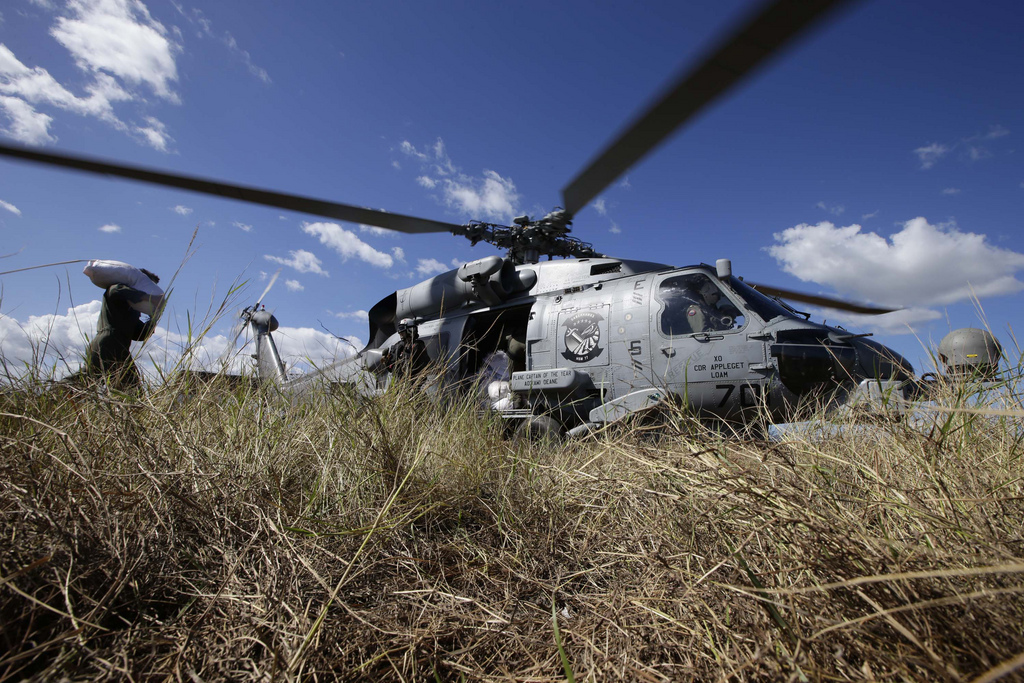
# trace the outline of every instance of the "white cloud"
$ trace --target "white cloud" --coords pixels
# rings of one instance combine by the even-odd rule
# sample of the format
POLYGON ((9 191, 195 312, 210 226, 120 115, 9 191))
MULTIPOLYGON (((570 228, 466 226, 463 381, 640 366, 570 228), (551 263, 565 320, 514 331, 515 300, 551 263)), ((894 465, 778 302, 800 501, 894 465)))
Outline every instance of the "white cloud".
POLYGON ((359 228, 360 232, 368 233, 380 237, 394 237, 400 234, 395 231, 376 226, 359 224, 359 228))
POLYGON ((594 201, 594 207, 600 216, 605 216, 607 213, 606 203, 603 198, 599 198, 594 201))
POLYGON ((45 69, 40 67, 30 68, 21 62, 8 47, 0 43, 0 93, 17 98, 24 104, 53 106, 85 116, 94 116, 123 130, 125 126, 113 113, 113 103, 133 98, 108 74, 96 74, 92 82, 86 86, 88 97, 78 97, 65 88, 45 69))
POLYGON ((395 260, 401 262, 405 262, 406 260, 404 249, 396 246, 392 248, 392 254, 395 260))
POLYGON ((515 205, 519 197, 512 179, 504 178, 494 171, 485 170, 482 178, 473 178, 460 174, 457 179, 444 179, 443 192, 446 204, 464 214, 479 218, 484 217, 500 220, 510 220, 516 214, 515 205))
POLYGON ((303 291, 305 287, 298 281, 293 279, 289 279, 284 282, 287 289, 292 292, 296 292, 303 291))
POLYGON ((122 232, 122 228, 115 224, 105 224, 98 229, 99 231, 110 234, 113 234, 122 232))
POLYGON ((399 147, 400 151, 409 156, 422 160, 427 160, 428 158, 427 154, 418 151, 412 143, 407 140, 401 142, 399 147))
POLYGON ((420 276, 427 276, 439 273, 447 272, 450 268, 447 265, 435 259, 432 258, 428 259, 418 259, 416 271, 420 276))
POLYGON ((625 188, 632 188, 628 175, 623 177, 623 179, 618 183, 618 187, 625 188))
POLYGON ((842 295, 886 305, 907 307, 941 305, 967 300, 972 296, 983 297, 1016 293, 1024 289, 1024 284, 1014 276, 1024 268, 1024 255, 989 244, 985 235, 961 232, 953 225, 932 226, 923 217, 904 222, 902 229, 888 239, 872 232, 864 233, 857 224, 839 228, 827 221, 815 225, 801 224, 776 234, 777 244, 768 248, 769 253, 790 273, 803 280, 835 288, 842 295))
POLYGON ((23 100, 14 97, 0 96, 0 108, 10 123, 0 132, 22 143, 33 145, 41 145, 55 142, 56 138, 49 134, 49 127, 54 119, 50 116, 37 111, 23 100))
POLYGON ((442 199, 447 206, 473 218, 507 221, 516 215, 516 204, 519 198, 514 182, 491 170, 484 170, 481 177, 473 177, 460 172, 447 153, 444 141, 440 137, 425 151, 418 150, 413 144, 406 140, 400 144, 399 149, 408 156, 418 160, 431 174, 418 176, 415 182, 427 189, 441 189, 442 199))
POLYGON ((72 54, 78 67, 85 72, 95 74, 108 73, 134 85, 147 84, 157 96, 173 102, 179 101, 170 85, 178 79, 174 55, 182 47, 168 39, 166 30, 162 24, 151 17, 146 7, 139 0, 70 0, 68 4, 69 16, 59 17, 50 34, 72 54))
POLYGON ((249 52, 240 48, 235 39, 231 34, 226 32, 223 38, 224 44, 235 54, 242 60, 250 74, 267 84, 271 84, 271 79, 267 71, 253 63, 249 52))
POLYGON ((867 220, 874 218, 879 214, 879 210, 866 214, 863 214, 861 218, 861 219, 866 221, 867 220))
MULTIPOLYGON (((26 364, 38 363, 41 368, 56 368, 55 374, 60 377, 79 369, 88 337, 94 336, 101 305, 99 299, 68 309, 64 315, 31 316, 24 322, 0 313, 0 354, 13 374, 22 373, 26 364)), ((226 363, 230 372, 253 371, 251 341, 242 336, 242 346, 232 349, 229 336, 209 334, 190 344, 187 335, 167 329, 162 323, 145 346, 135 343, 131 346, 140 370, 152 380, 158 376, 154 369, 158 365, 164 369, 173 368, 187 352, 184 366, 196 369, 218 370, 226 363)), ((352 355, 355 350, 352 345, 318 330, 282 326, 273 334, 280 353, 289 369, 302 370, 323 366, 352 355)), ((170 320, 173 326, 173 314, 166 314, 162 322, 170 320)), ((362 343, 356 339, 351 341, 358 347, 362 343)))
POLYGON ((238 228, 245 232, 249 232, 252 230, 252 226, 247 224, 242 223, 238 221, 231 222, 233 226, 238 228))
POLYGON ((962 191, 958 188, 946 188, 942 190, 942 194, 947 196, 956 195, 962 191))
POLYGON ((951 148, 941 143, 932 143, 932 144, 915 149, 914 152, 920 160, 922 169, 930 169, 936 164, 938 160, 947 154, 951 148))
POLYGON ((288 258, 270 255, 263 255, 266 260, 278 263, 293 268, 299 272, 304 273, 311 273, 328 276, 328 272, 322 269, 322 261, 312 253, 307 250, 289 250, 290 257, 288 258))
POLYGON ((344 262, 353 257, 357 258, 378 267, 389 268, 393 265, 394 260, 391 255, 377 250, 364 242, 354 233, 335 223, 317 222, 319 223, 304 223, 302 228, 305 233, 317 237, 322 244, 331 248, 340 255, 344 262))
POLYGON ((992 153, 988 149, 977 146, 970 146, 967 153, 968 157, 971 161, 978 161, 983 159, 992 157, 992 153))
POLYGON ((613 234, 621 234, 622 231, 618 224, 614 222, 612 222, 612 224, 610 228, 609 227, 609 232, 613 234))
POLYGON ((150 146, 159 151, 166 152, 169 144, 173 139, 167 134, 165 125, 154 117, 145 117, 146 126, 135 126, 133 129, 141 138, 145 142, 150 146))
POLYGON ((0 207, 16 215, 21 216, 22 214, 21 210, 14 205, 6 201, 0 200, 0 207))
POLYGON ((352 319, 364 321, 368 321, 369 318, 367 310, 360 310, 345 312, 340 312, 333 314, 340 319, 352 319))
POLYGON ((176 205, 172 210, 176 213, 182 216, 187 216, 193 213, 193 209, 190 208, 183 205, 176 205))
POLYGON ((825 202, 821 201, 816 204, 816 207, 828 213, 833 215, 838 216, 842 215, 845 211, 845 206, 841 205, 834 205, 830 206, 825 204, 825 202))
POLYGON ((395 160, 393 160, 391 166, 397 170, 401 170, 401 165, 399 161, 395 160))
POLYGON ((0 313, 0 354, 13 372, 20 372, 26 363, 30 364, 37 360, 47 366, 63 358, 66 362, 58 362, 58 374, 62 375, 78 369, 86 344, 86 335, 94 336, 101 303, 98 299, 69 309, 64 315, 49 314, 41 316, 31 316, 24 322, 0 313))
POLYGON ((822 317, 826 321, 831 324, 840 324, 859 330, 893 335, 915 333, 919 325, 944 317, 940 312, 931 309, 920 307, 911 307, 880 315, 863 315, 829 309, 815 309, 822 317))
POLYGON ((1010 131, 998 124, 989 125, 989 131, 984 135, 984 139, 988 139, 988 140, 1000 138, 1009 135, 1010 131))

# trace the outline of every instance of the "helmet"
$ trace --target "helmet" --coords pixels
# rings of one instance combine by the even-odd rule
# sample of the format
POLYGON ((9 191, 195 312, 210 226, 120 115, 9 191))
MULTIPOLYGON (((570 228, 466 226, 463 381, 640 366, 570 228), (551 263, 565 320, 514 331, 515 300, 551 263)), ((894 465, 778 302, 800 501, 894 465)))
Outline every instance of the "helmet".
POLYGON ((416 330, 416 325, 415 320, 411 318, 404 318, 399 321, 397 328, 399 332, 404 332, 409 329, 416 330))
POLYGON ((714 283, 707 279, 699 288, 699 292, 703 300, 710 305, 716 304, 721 298, 721 293, 714 283))

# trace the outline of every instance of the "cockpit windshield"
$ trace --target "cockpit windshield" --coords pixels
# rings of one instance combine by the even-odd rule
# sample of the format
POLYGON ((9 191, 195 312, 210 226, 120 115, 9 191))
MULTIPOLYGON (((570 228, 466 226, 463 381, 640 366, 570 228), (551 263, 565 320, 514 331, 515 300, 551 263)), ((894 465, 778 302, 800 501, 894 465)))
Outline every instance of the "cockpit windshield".
POLYGON ((754 312, 766 322, 780 316, 792 317, 792 313, 781 304, 759 292, 735 276, 730 276, 727 281, 732 290, 738 294, 754 312))
POLYGON ((718 332, 739 329, 745 321, 742 311, 733 303, 712 278, 700 271, 668 277, 659 284, 656 297, 665 304, 660 319, 661 332, 669 337, 708 332, 718 332))

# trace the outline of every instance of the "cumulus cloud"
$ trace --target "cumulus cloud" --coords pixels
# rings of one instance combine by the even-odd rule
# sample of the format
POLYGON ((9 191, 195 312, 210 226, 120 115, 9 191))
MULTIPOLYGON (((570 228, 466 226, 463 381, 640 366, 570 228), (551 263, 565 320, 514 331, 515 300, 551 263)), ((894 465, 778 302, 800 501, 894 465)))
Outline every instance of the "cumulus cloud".
POLYGON ((302 273, 312 273, 327 276, 330 274, 322 268, 322 261, 312 253, 301 249, 289 251, 289 258, 287 258, 271 255, 263 255, 266 260, 290 267, 302 273))
POLYGON ((113 103, 131 99, 131 95, 126 91, 108 74, 98 74, 86 88, 88 96, 80 97, 75 95, 57 81, 46 69, 39 67, 31 68, 22 63, 6 45, 0 44, 0 93, 15 98, 27 107, 42 105, 50 105, 85 116, 93 116, 123 129, 124 125, 113 113, 113 103))
POLYGON ((77 370, 80 365, 86 343, 86 336, 94 335, 101 304, 100 300, 96 300, 68 309, 64 315, 50 314, 30 317, 21 321, 0 313, 0 354, 13 372, 19 372, 27 364, 45 366, 56 364, 60 375, 77 370))
POLYGON ((914 333, 919 325, 943 318, 941 313, 931 309, 920 307, 911 307, 880 315, 863 315, 828 309, 815 309, 829 324, 841 324, 858 330, 893 335, 914 333))
POLYGON ((113 234, 122 232, 122 228, 115 224, 106 224, 97 229, 104 233, 113 234))
POLYGON ((519 196, 513 181, 492 170, 484 170, 481 176, 471 176, 461 172, 448 155, 443 139, 439 138, 430 147, 420 150, 407 140, 402 142, 399 148, 402 153, 418 161, 431 174, 417 176, 416 183, 429 190, 440 190, 442 201, 449 207, 469 217, 482 219, 487 218, 499 221, 508 221, 517 214, 516 207, 519 196))
POLYGON ((471 216, 484 217, 500 220, 510 220, 516 213, 515 204, 520 199, 512 180, 501 176, 493 171, 485 170, 482 178, 472 178, 461 174, 457 179, 444 179, 443 191, 445 203, 460 212, 471 216))
POLYGON ((289 279, 284 282, 287 289, 292 292, 296 292, 303 291, 305 287, 298 281, 293 279, 289 279))
POLYGON ((393 237, 399 234, 395 231, 380 227, 362 224, 357 227, 359 227, 360 232, 367 233, 380 237, 393 237))
POLYGON ((345 312, 338 312, 333 315, 341 319, 351 319, 365 321, 369 320, 368 311, 360 309, 360 310, 345 312))
POLYGON ((181 47, 168 39, 165 27, 151 17, 147 8, 137 0, 70 0, 68 4, 69 15, 58 18, 50 34, 72 54, 76 64, 83 72, 95 74, 110 74, 134 85, 146 84, 157 96, 178 103, 178 97, 171 88, 178 78, 174 55, 181 47))
POLYGON ((37 111, 23 100, 14 97, 0 96, 0 110, 4 114, 7 124, 0 131, 5 135, 25 144, 34 145, 42 145, 55 142, 56 138, 49 134, 49 127, 54 119, 50 116, 37 111))
POLYGON ((6 201, 0 200, 0 207, 16 215, 21 216, 22 214, 21 210, 14 205, 6 201))
POLYGON ((165 125, 160 121, 154 117, 145 117, 146 125, 136 126, 132 129, 146 144, 159 151, 166 152, 173 139, 167 134, 165 125))
POLYGON ((887 239, 873 232, 862 232, 861 225, 838 227, 827 221, 815 225, 801 224, 774 235, 776 243, 767 250, 786 271, 803 280, 835 288, 842 295, 886 305, 904 307, 944 305, 967 300, 973 296, 984 297, 1016 293, 1024 289, 1024 283, 1017 279, 1016 273, 1024 269, 1024 254, 991 245, 985 235, 959 231, 955 225, 931 225, 923 217, 904 222, 902 229, 887 239))
POLYGON ((193 209, 190 208, 183 205, 176 205, 172 210, 176 213, 182 216, 187 216, 193 213, 193 209))
MULTIPOLYGON (((79 370, 87 339, 94 335, 101 306, 100 299, 66 309, 65 314, 34 316, 21 320, 0 313, 0 354, 11 372, 17 374, 29 363, 41 367, 55 367, 57 377, 79 370)), ((226 369, 230 372, 254 372, 251 343, 243 334, 241 346, 233 346, 231 337, 221 334, 208 334, 198 340, 161 324, 146 345, 132 344, 139 369, 152 380, 158 379, 157 366, 164 370, 179 366, 195 369, 215 370, 226 369)), ((352 344, 337 339, 332 335, 310 328, 281 326, 274 334, 280 355, 290 370, 305 370, 323 366, 351 355, 355 352, 352 344)), ((166 314, 164 320, 173 320, 172 316, 166 314)), ((360 340, 351 340, 359 347, 360 340)))
POLYGON ((593 204, 595 209, 599 215, 604 216, 607 214, 606 201, 602 198, 597 198, 593 204))
POLYGON ((357 258, 378 267, 389 268, 393 265, 394 260, 391 255, 377 250, 364 242, 354 233, 335 223, 318 222, 316 223, 304 223, 302 229, 307 234, 317 237, 321 243, 331 248, 345 261, 351 258, 357 258))
POLYGON ((396 246, 392 248, 392 254, 395 260, 399 262, 405 262, 406 260, 404 249, 396 246))
POLYGON ((252 226, 241 222, 235 221, 231 223, 233 226, 238 228, 245 232, 249 232, 252 230, 252 226))
POLYGON ((610 228, 609 227, 609 232, 613 234, 621 234, 622 231, 618 224, 614 222, 612 222, 612 224, 610 228))
POLYGON ((447 272, 449 268, 447 265, 433 258, 427 259, 418 259, 416 271, 420 276, 427 276, 439 273, 447 272))
POLYGON ((929 145, 915 149, 914 152, 920 160, 922 169, 930 169, 944 156, 949 152, 951 148, 941 143, 932 143, 929 145))
POLYGON ((168 102, 181 103, 173 88, 178 78, 175 57, 182 47, 169 37, 166 28, 151 16, 140 0, 69 0, 66 13, 55 20, 49 34, 71 54, 75 64, 90 80, 82 86, 83 94, 74 94, 43 67, 30 67, 20 61, 6 45, 0 44, 0 113, 7 123, 3 133, 28 144, 41 145, 56 141, 48 129, 54 118, 39 109, 47 106, 101 120, 157 150, 167 151, 172 139, 161 122, 153 117, 146 117, 141 124, 127 124, 115 114, 114 107, 118 102, 146 100, 147 95, 138 92, 142 87, 168 102))

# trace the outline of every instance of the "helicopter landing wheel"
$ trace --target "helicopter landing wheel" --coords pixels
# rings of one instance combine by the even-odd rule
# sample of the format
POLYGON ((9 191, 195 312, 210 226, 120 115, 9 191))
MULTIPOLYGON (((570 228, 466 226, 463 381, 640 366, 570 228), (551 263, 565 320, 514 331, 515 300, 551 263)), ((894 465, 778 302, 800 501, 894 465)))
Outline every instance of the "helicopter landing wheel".
POLYGON ((525 419, 516 430, 516 436, 534 442, 557 443, 561 442, 564 435, 564 430, 558 421, 547 415, 535 416, 525 419))

